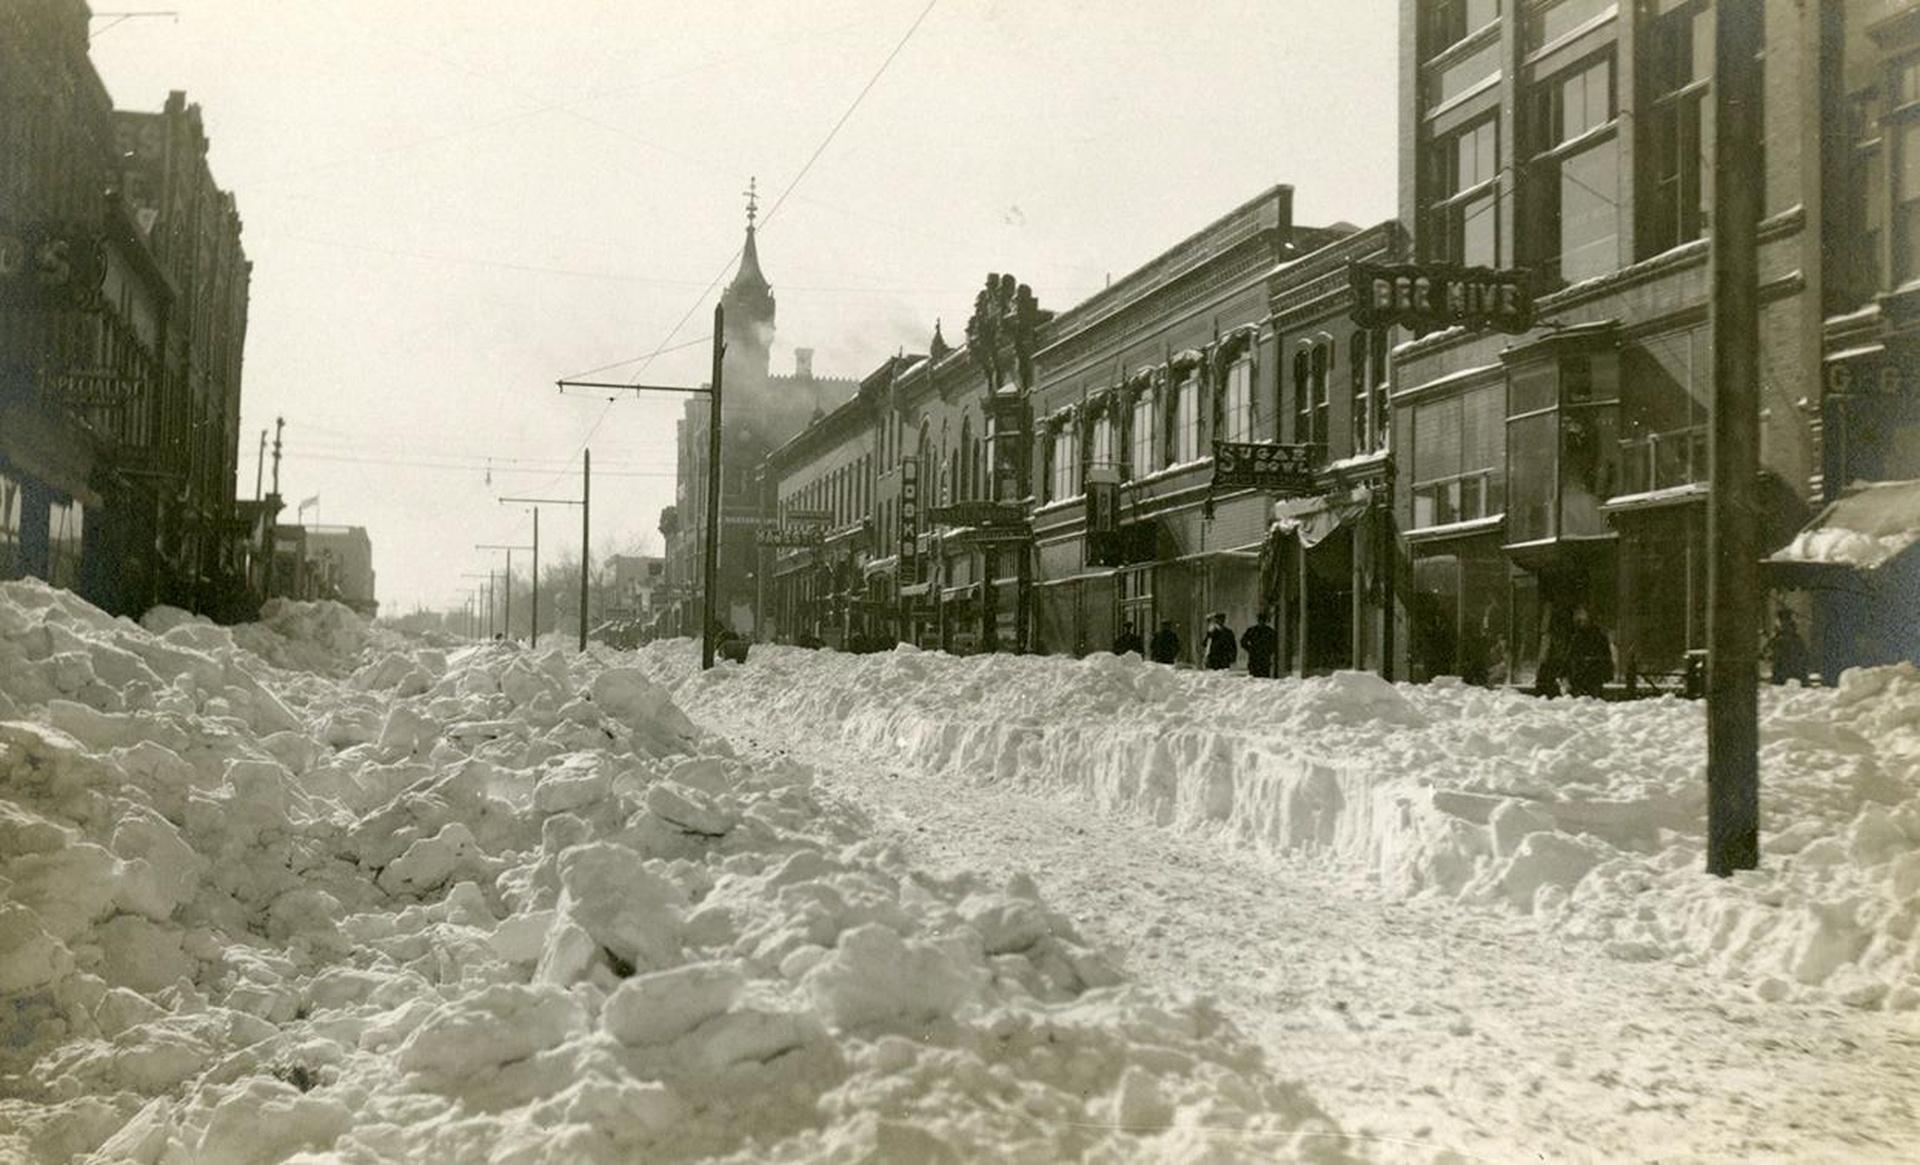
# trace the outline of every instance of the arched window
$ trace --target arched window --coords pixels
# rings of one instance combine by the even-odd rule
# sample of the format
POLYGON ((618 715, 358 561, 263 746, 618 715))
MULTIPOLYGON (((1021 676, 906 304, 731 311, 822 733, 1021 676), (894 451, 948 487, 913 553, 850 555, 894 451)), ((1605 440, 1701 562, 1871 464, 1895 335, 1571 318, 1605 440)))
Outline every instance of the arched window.
POLYGON ((1188 368, 1180 377, 1173 395, 1171 414, 1169 464, 1183 464, 1197 460, 1199 455, 1200 433, 1200 414, 1199 381, 1196 369, 1188 368))
POLYGON ((1312 417, 1311 373, 1311 356, 1309 346, 1302 344, 1295 352, 1292 365, 1293 377, 1294 426, 1293 443, 1308 443, 1311 439, 1312 417))
POLYGON ((1371 398, 1368 381, 1368 372, 1370 365, 1369 332, 1357 329, 1350 337, 1348 354, 1351 416, 1351 451, 1355 453, 1369 452, 1372 447, 1371 436, 1373 429, 1370 413, 1371 398))
POLYGON ((973 433, 970 414, 963 418, 959 450, 960 462, 960 478, 958 495, 959 499, 969 499, 975 496, 975 483, 973 475, 973 457, 972 453, 973 433))
POLYGON ((1249 355, 1243 354, 1228 364, 1222 396, 1223 407, 1221 440, 1244 443, 1253 440, 1253 405, 1252 362, 1249 355))

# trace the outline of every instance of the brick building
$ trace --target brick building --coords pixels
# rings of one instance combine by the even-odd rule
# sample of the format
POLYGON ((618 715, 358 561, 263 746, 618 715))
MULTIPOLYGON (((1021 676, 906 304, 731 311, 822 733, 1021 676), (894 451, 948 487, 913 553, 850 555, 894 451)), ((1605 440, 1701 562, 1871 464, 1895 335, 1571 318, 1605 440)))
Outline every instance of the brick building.
POLYGON ((163 115, 118 115, 88 55, 88 6, 81 0, 19 0, 0 8, 0 364, 0 577, 36 576, 73 589, 109 611, 136 615, 158 600, 235 617, 248 607, 242 560, 247 535, 269 527, 236 513, 233 498, 241 349, 244 339, 248 272, 231 199, 212 185, 197 114, 175 93, 163 115), (144 155, 126 138, 127 117, 159 118, 173 134, 190 125, 192 161, 144 155))

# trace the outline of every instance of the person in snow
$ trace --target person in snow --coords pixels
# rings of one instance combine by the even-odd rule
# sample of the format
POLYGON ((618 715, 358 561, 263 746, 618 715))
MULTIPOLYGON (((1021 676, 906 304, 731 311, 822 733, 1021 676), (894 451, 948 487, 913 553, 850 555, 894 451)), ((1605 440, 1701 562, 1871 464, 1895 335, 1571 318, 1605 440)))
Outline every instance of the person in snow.
POLYGON ((1274 677, 1278 645, 1277 631, 1270 625, 1270 612, 1263 610, 1257 613, 1256 622, 1241 635, 1240 646, 1247 652, 1249 676, 1269 678, 1274 677))
POLYGON ((1226 670, 1232 667, 1238 656, 1238 647, 1234 634, 1226 625, 1226 617, 1224 613, 1217 612, 1209 616, 1204 645, 1204 666, 1209 670, 1226 670))
POLYGON ((1593 622, 1586 608, 1582 605, 1574 611, 1572 632, 1568 643, 1567 672, 1569 693, 1575 696, 1600 696, 1605 685, 1615 677, 1611 642, 1605 631, 1593 622))
POLYGON ((1150 645, 1150 658, 1155 662, 1171 665, 1177 662, 1181 648, 1181 640, 1170 619, 1162 619, 1150 645))
POLYGON ((1114 641, 1111 652, 1116 655, 1123 655, 1129 652, 1145 656, 1145 645, 1134 624, 1130 621, 1123 623, 1121 631, 1114 641))
POLYGON ((1803 685, 1808 683, 1810 676, 1810 665, 1808 649, 1797 628, 1795 616, 1791 610, 1782 608, 1776 614, 1776 628, 1767 645, 1767 653, 1772 662, 1771 683, 1781 686, 1790 680, 1796 680, 1803 685))
POLYGON ((1562 694, 1561 682, 1566 673, 1569 641, 1571 631, 1564 619, 1563 609, 1555 607, 1543 614, 1542 646, 1533 694, 1552 698, 1562 694))

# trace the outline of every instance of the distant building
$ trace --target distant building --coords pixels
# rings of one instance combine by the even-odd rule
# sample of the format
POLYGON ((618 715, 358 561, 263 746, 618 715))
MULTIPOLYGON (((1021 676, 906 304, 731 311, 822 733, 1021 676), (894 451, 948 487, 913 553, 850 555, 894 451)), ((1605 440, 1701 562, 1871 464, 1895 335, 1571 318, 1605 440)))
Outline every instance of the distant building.
POLYGON ((276 565, 273 593, 276 597, 338 601, 370 619, 379 613, 370 539, 364 527, 332 525, 299 526, 281 525, 276 532, 276 565))
MULTIPOLYGON (((770 351, 775 332, 776 299, 760 267, 753 221, 756 210, 751 202, 740 268, 723 294, 726 350, 723 367, 721 522, 716 607, 718 620, 744 635, 755 635, 755 532, 770 514, 758 467, 769 452, 854 394, 856 380, 815 376, 812 349, 796 349, 792 375, 770 373, 770 351)), ((665 542, 665 599, 656 613, 655 635, 696 635, 700 632, 703 560, 707 507, 710 404, 705 397, 690 399, 677 426, 678 460, 675 504, 662 512, 660 526, 665 542)))
POLYGON ((603 615, 607 619, 647 623, 653 618, 665 578, 665 558, 658 556, 632 555, 613 555, 606 563, 612 577, 604 600, 603 615))

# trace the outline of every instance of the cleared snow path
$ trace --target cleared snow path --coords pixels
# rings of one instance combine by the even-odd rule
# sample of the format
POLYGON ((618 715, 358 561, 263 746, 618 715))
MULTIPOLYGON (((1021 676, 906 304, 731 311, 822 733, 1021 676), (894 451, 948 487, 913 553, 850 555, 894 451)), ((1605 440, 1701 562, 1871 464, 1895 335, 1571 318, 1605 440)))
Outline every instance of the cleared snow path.
POLYGON ((1920 1028, 1912 1014, 1862 1011, 1831 1000, 1760 1002, 1703 968, 1609 958, 1598 943, 1561 937, 1536 917, 1384 895, 1320 860, 1274 854, 1223 839, 1218 830, 1158 826, 1136 812, 1103 813, 1069 791, 963 779, 850 746, 839 724, 825 723, 798 737, 795 720, 730 701, 686 700, 695 717, 760 754, 788 753, 817 768, 821 790, 859 805, 921 864, 956 870, 1030 871, 1045 896, 1116 953, 1130 978, 1151 986, 1209 994, 1264 1047, 1277 1074, 1304 1082, 1345 1132, 1374 1141, 1381 1159, 1430 1159, 1437 1148, 1487 1160, 1904 1160, 1920 1143, 1920 1028))

